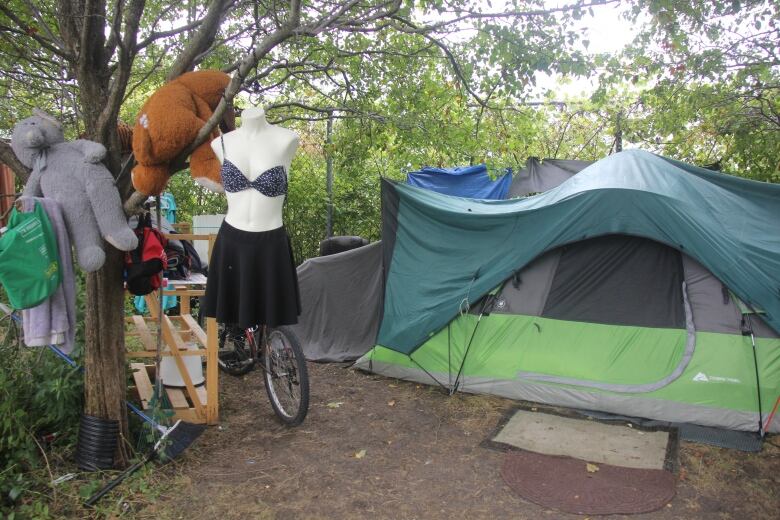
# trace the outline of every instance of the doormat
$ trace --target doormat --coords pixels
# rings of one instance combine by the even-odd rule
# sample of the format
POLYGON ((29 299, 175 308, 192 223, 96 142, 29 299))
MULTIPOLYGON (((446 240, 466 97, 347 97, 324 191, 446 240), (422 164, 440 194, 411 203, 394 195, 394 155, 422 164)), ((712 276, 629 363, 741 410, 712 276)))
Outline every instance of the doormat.
POLYGON ((558 409, 542 409, 534 407, 530 409, 521 408, 513 410, 501 422, 486 443, 487 447, 504 450, 519 449, 547 455, 566 456, 591 462, 638 469, 659 469, 675 470, 677 454, 677 432, 673 429, 657 427, 646 428, 627 423, 614 423, 584 418, 576 414, 558 409))
POLYGON ((589 515, 630 514, 651 512, 663 507, 675 497, 676 477, 667 470, 626 468, 604 464, 594 464, 569 457, 546 455, 523 450, 512 450, 506 452, 501 471, 502 478, 512 490, 522 497, 543 507, 569 513, 589 515))
POLYGON ((677 428, 679 440, 709 445, 748 452, 761 452, 763 440, 759 434, 755 432, 730 430, 685 423, 675 423, 611 414, 604 412, 585 410, 577 410, 578 414, 607 422, 620 422, 649 427, 664 426, 677 428))
POLYGON ((762 448, 763 440, 759 434, 755 432, 750 432, 727 430, 690 424, 678 424, 680 436, 682 440, 748 452, 760 452, 762 448))

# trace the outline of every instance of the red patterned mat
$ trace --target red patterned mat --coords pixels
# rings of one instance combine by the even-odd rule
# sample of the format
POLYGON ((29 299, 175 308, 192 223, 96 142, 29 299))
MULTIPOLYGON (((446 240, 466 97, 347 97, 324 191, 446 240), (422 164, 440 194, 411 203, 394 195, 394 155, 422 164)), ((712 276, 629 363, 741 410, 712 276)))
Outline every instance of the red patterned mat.
POLYGON ((670 472, 665 470, 628 468, 601 464, 590 464, 582 460, 566 457, 546 455, 520 450, 506 451, 501 473, 504 481, 521 497, 544 507, 570 513, 594 515, 625 514, 643 513, 657 510, 663 507, 676 495, 676 477, 670 472))

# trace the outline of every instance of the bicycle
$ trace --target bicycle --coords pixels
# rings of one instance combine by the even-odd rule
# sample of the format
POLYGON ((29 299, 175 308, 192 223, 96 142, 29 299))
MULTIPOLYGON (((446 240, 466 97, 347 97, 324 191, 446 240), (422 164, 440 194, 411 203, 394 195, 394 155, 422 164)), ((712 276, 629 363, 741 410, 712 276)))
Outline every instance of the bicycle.
POLYGON ((262 368, 265 387, 275 413, 283 423, 289 426, 295 426, 302 423, 308 411, 309 397, 309 386, 308 373, 304 356, 298 340, 294 333, 288 327, 267 328, 266 326, 243 329, 237 326, 220 324, 218 363, 220 369, 231 375, 238 376, 246 374, 258 365, 262 368))

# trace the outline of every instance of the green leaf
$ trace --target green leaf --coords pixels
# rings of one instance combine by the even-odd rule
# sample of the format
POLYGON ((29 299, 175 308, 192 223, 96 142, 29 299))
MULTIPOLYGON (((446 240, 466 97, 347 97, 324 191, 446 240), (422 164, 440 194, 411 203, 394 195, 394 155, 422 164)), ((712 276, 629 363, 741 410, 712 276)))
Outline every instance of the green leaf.
POLYGON ((10 501, 14 502, 21 495, 24 489, 18 486, 13 486, 8 493, 8 497, 10 501))

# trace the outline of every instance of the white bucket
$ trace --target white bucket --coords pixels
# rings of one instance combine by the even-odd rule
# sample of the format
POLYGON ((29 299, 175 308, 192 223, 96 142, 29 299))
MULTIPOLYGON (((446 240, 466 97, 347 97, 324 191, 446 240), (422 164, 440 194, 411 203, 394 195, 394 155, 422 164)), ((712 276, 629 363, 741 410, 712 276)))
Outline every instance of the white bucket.
MULTIPOLYGON (((160 365, 160 373, 164 386, 177 387, 181 388, 186 386, 177 364, 173 356, 163 356, 160 365)), ((201 356, 182 356, 185 367, 194 386, 203 384, 205 380, 203 372, 202 361, 201 356)), ((186 343, 186 350, 197 350, 198 346, 193 343, 186 343)), ((165 351, 170 352, 166 346, 165 351)))

